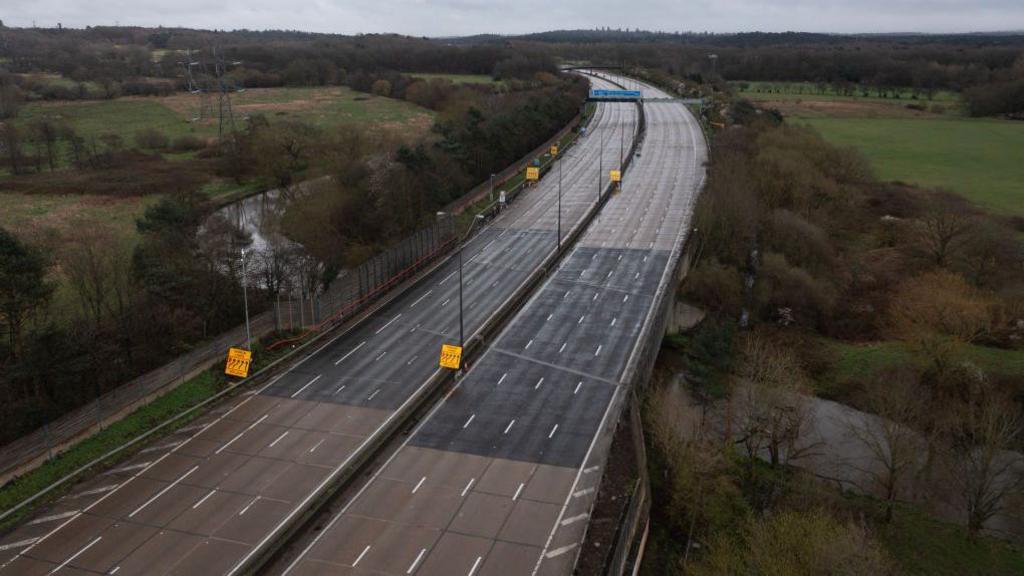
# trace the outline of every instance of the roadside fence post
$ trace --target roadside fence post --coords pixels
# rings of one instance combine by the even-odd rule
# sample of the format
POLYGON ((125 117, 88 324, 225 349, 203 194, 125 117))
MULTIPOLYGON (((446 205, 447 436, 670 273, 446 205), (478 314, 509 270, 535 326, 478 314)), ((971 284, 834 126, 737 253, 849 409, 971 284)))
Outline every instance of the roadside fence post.
POLYGON ((44 440, 47 450, 47 459, 48 461, 53 459, 53 447, 51 439, 50 428, 49 421, 44 424, 44 440))

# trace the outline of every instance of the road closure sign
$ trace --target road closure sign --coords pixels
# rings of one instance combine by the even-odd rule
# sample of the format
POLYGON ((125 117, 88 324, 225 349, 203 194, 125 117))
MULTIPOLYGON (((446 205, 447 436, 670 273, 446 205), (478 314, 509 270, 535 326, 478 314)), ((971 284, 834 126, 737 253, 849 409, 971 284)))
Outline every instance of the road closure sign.
POLYGON ((619 170, 612 170, 609 172, 610 176, 610 181, 613 182, 621 182, 621 171, 619 170))
POLYGON ((442 368, 456 369, 457 370, 461 368, 462 346, 443 344, 441 350, 439 363, 442 368))
POLYGON ((549 151, 551 156, 556 156, 558 155, 559 147, 556 145, 551 145, 549 151))
POLYGON ((527 167, 526 172, 526 177, 527 181, 535 181, 539 180, 540 172, 540 168, 531 166, 532 167, 527 167))
POLYGON ((251 351, 237 348, 229 348, 225 371, 227 375, 243 378, 248 377, 252 355, 251 351))

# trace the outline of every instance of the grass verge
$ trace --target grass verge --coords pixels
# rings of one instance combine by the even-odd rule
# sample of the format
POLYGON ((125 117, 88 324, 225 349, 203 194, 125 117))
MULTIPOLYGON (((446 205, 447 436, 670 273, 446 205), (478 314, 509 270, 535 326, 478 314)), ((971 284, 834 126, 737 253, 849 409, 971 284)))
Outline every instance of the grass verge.
MULTIPOLYGON (((1005 541, 984 536, 971 543, 964 528, 936 520, 911 506, 900 506, 897 511, 891 524, 880 526, 877 531, 878 538, 902 573, 911 576, 1007 576, 1024 574, 1024 552, 1005 541)), ((879 510, 882 505, 872 502, 879 510)))
MULTIPOLYGON (((838 379, 855 380, 862 380, 885 368, 907 363, 915 363, 922 362, 908 345, 897 341, 887 341, 864 344, 859 344, 828 340, 825 345, 836 356, 831 376, 838 379)), ((1024 374, 1024 350, 1010 350, 974 345, 965 345, 961 352, 963 359, 992 374, 1005 375, 1024 374)))

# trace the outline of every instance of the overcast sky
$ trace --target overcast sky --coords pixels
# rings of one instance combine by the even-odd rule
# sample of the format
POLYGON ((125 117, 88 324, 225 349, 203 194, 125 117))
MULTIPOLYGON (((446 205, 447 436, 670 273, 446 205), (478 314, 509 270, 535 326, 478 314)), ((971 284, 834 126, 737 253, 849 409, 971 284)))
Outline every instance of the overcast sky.
POLYGON ((1024 0, 523 0, 503 3, 485 0, 0 0, 0 17, 7 26, 54 26, 59 22, 66 26, 106 25, 171 26, 226 29, 292 29, 349 34, 355 33, 392 32, 421 36, 439 36, 490 33, 512 34, 557 29, 591 28, 607 26, 669 31, 754 31, 875 32, 958 32, 1024 30, 1024 0))

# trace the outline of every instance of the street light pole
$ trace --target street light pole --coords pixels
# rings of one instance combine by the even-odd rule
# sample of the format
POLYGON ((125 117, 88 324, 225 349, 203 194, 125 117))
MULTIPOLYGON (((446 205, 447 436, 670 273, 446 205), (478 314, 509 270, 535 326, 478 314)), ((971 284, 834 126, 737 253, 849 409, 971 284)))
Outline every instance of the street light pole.
POLYGON ((561 242, 561 209, 562 187, 562 166, 563 162, 562 159, 558 159, 559 172, 558 181, 558 198, 557 217, 556 248, 560 250, 561 242))
MULTIPOLYGON (((459 239, 459 244, 457 252, 458 267, 459 285, 458 295, 459 297, 459 345, 460 349, 464 347, 464 316, 463 283, 463 251, 466 239, 468 238, 477 222, 482 222, 484 218, 483 214, 477 214, 466 233, 463 237, 459 239)), ((446 212, 437 212, 438 218, 443 216, 451 219, 454 228, 454 214, 446 212)), ((460 357, 460 365, 459 369, 461 372, 462 366, 462 361, 460 357)))
POLYGON ((602 186, 603 170, 603 136, 599 132, 598 135, 600 144, 599 159, 598 183, 597 194, 597 198, 598 202, 600 202, 602 186))
POLYGON ((621 171, 624 159, 624 130, 625 122, 620 123, 620 159, 619 168, 621 171))
POLYGON ((241 252, 242 276, 243 297, 247 340, 247 348, 250 352, 252 350, 251 341, 251 336, 247 298, 247 280, 246 257, 244 248, 241 252))
MULTIPOLYGON (((463 306, 463 253, 464 243, 460 243, 458 254, 459 276, 459 347, 463 349, 464 343, 464 329, 463 306)), ((460 360, 460 370, 461 368, 461 358, 460 360)))

